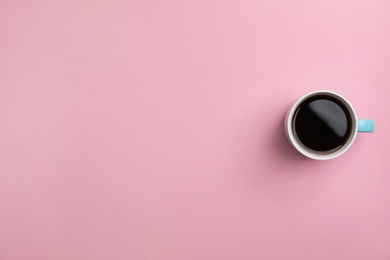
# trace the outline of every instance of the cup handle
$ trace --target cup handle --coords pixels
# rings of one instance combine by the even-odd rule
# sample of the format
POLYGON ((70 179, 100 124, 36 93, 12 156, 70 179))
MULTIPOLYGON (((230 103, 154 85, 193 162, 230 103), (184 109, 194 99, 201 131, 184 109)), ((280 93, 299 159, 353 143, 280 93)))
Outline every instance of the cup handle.
POLYGON ((363 119, 358 119, 358 132, 374 132, 374 122, 373 120, 363 119))

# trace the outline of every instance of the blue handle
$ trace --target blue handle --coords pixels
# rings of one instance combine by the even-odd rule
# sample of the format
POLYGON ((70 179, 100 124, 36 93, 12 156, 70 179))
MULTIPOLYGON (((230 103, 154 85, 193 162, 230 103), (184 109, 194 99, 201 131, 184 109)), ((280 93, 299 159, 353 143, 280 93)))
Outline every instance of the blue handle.
POLYGON ((358 122, 358 132, 374 132, 374 121, 372 120, 363 119, 359 119, 358 122))

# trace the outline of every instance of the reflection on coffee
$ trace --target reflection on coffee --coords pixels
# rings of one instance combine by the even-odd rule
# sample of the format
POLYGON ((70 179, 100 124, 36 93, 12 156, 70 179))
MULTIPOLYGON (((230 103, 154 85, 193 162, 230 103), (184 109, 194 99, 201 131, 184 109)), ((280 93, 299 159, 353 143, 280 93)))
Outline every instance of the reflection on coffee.
POLYGON ((292 128, 295 136, 307 149, 320 153, 331 153, 339 149, 348 141, 351 131, 352 120, 348 109, 344 104, 337 99, 333 97, 325 95, 319 95, 307 99, 298 106, 294 115, 292 128))

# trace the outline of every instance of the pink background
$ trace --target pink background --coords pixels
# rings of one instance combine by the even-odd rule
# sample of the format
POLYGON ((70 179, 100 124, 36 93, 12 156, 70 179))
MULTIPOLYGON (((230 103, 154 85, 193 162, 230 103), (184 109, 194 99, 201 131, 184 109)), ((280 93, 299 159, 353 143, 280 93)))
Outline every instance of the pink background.
POLYGON ((0 260, 29 259, 156 259, 160 260, 195 259, 390 259, 390 140, 389 136, 390 84, 390 2, 386 0, 274 1, 169 0, 95 1, 14 1, 0 0, 0 260), (325 88, 348 97, 360 118, 373 118, 376 122, 376 133, 359 135, 352 148, 339 158, 324 162, 305 159, 289 146, 283 132, 282 121, 287 108, 304 93, 325 88))

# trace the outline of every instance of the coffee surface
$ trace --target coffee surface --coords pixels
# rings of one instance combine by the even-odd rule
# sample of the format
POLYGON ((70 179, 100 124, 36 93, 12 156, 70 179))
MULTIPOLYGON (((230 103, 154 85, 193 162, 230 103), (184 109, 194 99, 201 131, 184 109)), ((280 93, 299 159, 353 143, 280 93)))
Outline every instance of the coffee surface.
POLYGON ((301 104, 296 111, 293 120, 293 129, 294 133, 302 144, 309 149, 321 153, 330 153, 342 147, 348 140, 349 136, 351 133, 351 119, 349 115, 348 110, 341 102, 334 98, 327 96, 316 96, 308 99, 301 104))

